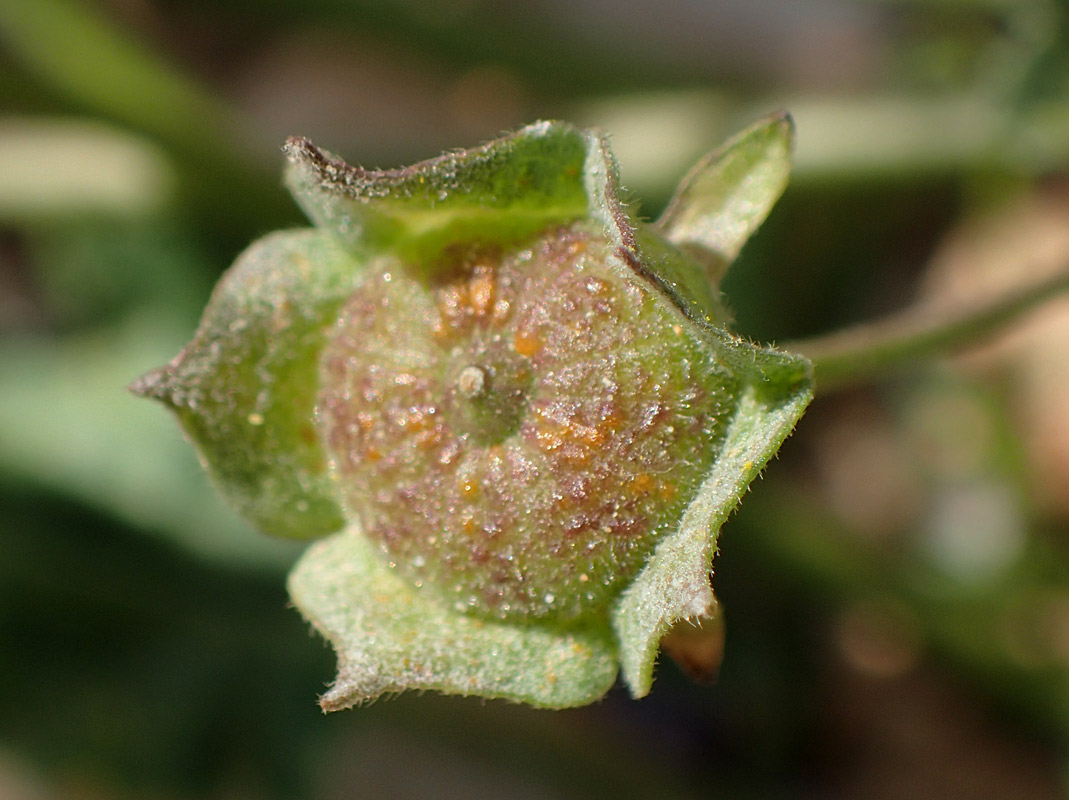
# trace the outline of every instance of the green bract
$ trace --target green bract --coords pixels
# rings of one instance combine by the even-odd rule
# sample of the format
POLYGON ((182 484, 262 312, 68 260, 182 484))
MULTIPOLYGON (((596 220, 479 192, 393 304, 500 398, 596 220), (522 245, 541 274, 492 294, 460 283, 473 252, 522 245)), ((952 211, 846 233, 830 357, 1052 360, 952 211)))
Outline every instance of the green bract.
POLYGON ((224 494, 261 529, 285 536, 327 536, 308 550, 290 577, 292 600, 338 650, 339 675, 323 706, 337 709, 405 688, 504 697, 552 708, 588 703, 610 688, 619 669, 635 697, 648 693, 660 639, 679 623, 698 623, 716 613, 709 575, 718 530, 745 490, 787 436, 812 395, 809 362, 732 336, 715 281, 767 213, 786 183, 792 132, 789 119, 780 115, 758 124, 697 165, 659 222, 648 226, 631 218, 618 197, 616 165, 602 136, 561 123, 539 123, 485 146, 392 171, 359 170, 297 138, 286 144, 289 187, 317 227, 274 234, 249 247, 219 285, 194 339, 171 364, 145 375, 133 388, 172 407, 224 494))

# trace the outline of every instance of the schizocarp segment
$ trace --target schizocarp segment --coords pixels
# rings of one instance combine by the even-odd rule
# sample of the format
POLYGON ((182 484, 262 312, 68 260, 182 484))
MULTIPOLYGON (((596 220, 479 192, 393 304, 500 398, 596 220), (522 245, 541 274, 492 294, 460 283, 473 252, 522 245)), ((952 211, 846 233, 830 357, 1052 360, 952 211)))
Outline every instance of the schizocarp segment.
POLYGON ((685 325, 681 313, 599 240, 578 225, 533 238, 514 250, 467 248, 449 252, 430 278, 401 266, 369 278, 346 302, 322 359, 318 419, 347 508, 359 519, 365 533, 381 543, 390 564, 416 584, 445 596, 458 610, 501 618, 557 616, 573 618, 607 604, 619 585, 639 568, 662 533, 675 525, 714 458, 737 383, 685 325))

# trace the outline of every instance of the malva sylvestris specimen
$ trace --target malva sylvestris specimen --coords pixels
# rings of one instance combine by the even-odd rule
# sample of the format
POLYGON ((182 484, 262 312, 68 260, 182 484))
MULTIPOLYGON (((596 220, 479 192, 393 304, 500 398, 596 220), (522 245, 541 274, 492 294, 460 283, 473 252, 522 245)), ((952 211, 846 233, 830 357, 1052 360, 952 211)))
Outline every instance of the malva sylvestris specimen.
POLYGON ((316 227, 273 234, 251 245, 218 285, 193 341, 168 365, 144 375, 131 388, 170 406, 217 484, 236 509, 268 534, 323 538, 306 552, 289 578, 292 600, 338 651, 339 675, 321 704, 331 710, 409 688, 508 698, 546 708, 590 703, 611 688, 619 671, 634 697, 648 693, 660 641, 675 626, 698 624, 716 614, 709 575, 719 527, 802 414, 813 393, 807 360, 733 336, 716 282, 785 188, 793 133, 790 118, 779 114, 754 125, 697 165, 656 224, 632 219, 619 196, 616 165, 603 135, 561 123, 539 122, 500 140, 397 170, 369 171, 352 166, 298 138, 287 142, 287 185, 316 227))

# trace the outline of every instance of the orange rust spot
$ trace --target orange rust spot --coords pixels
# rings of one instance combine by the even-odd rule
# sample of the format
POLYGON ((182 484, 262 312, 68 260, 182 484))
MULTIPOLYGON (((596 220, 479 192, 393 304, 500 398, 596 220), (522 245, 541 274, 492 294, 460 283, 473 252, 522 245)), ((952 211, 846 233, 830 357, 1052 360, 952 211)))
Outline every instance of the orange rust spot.
POLYGON ((610 434, 616 431, 622 421, 622 417, 618 409, 613 408, 603 415, 598 427, 602 430, 606 431, 610 434))
POLYGON ((667 501, 674 499, 678 491, 675 484, 666 481, 661 483, 659 487, 659 492, 662 498, 667 501))
POLYGON ((475 481, 465 480, 460 482, 459 488, 462 496, 466 499, 473 499, 479 492, 479 486, 475 481))
POLYGON ((278 333, 284 330, 289 326, 293 313, 293 305, 288 301, 284 301, 276 307, 271 320, 271 328, 273 332, 278 333))
POLYGON ((513 341, 513 348, 517 354, 527 357, 531 357, 537 353, 542 349, 543 343, 538 336, 521 332, 517 332, 513 341))
POLYGON ((357 424, 361 430, 366 432, 372 428, 374 424, 374 417, 370 414, 366 412, 357 412, 356 419, 357 424))
POLYGON ((571 422, 568 426, 568 431, 571 437, 586 445, 593 447, 603 444, 605 440, 605 433, 598 427, 593 427, 571 422))
POLYGON ((415 412, 402 415, 398 421, 398 427, 407 432, 418 432, 425 431, 432 426, 432 422, 423 412, 415 412))
POLYGON ((607 283, 595 277, 591 277, 586 280, 585 286, 587 290, 591 295, 598 296, 603 296, 608 293, 609 287, 607 283))
POLYGON ((629 483, 629 488, 634 492, 641 494, 645 494, 651 491, 657 483, 649 473, 640 473, 633 477, 629 483))
POLYGON ((471 280, 469 287, 470 306, 477 316, 486 316, 492 307, 495 286, 492 276, 480 270, 471 280))
POLYGON ((467 517, 462 521, 461 526, 463 533, 470 535, 474 533, 477 527, 473 518, 467 517))
POLYGON ((439 443, 441 439, 441 432, 437 429, 429 429, 418 432, 415 438, 417 446, 424 449, 428 449, 439 443))
POLYGON ((563 457, 575 463, 587 463, 591 459, 594 449, 604 445, 610 434, 602 423, 596 426, 586 425, 576 421, 572 415, 552 407, 535 407, 534 412, 539 421, 536 433, 536 441, 543 450, 548 452, 564 447, 563 457))
POLYGON ((367 461, 374 462, 381 460, 382 454, 376 447, 367 447, 364 452, 364 457, 367 461))

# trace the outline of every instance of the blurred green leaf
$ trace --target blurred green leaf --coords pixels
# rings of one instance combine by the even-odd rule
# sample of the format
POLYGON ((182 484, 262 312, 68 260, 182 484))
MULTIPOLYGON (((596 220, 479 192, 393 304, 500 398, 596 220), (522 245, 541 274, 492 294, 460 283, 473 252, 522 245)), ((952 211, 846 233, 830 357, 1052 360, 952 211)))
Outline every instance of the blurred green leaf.
POLYGON ((189 449, 168 420, 122 390, 137 366, 157 362, 182 339, 179 325, 156 314, 132 318, 117 329, 69 336, 59 343, 43 338, 2 339, 0 348, 0 465, 7 471, 74 496, 147 530, 164 533, 195 551, 220 559, 277 565, 290 563, 297 550, 252 532, 228 510, 204 480, 189 449))
POLYGON ((165 152, 145 139, 103 123, 61 118, 20 118, 0 120, 0 219, 28 225, 55 218, 74 219, 89 214, 120 218, 140 218, 159 215, 173 199, 175 179, 173 167, 165 152))
POLYGON ((209 96, 201 87, 167 64, 154 52, 105 18, 98 10, 77 0, 8 0, 0 6, 0 40, 23 64, 71 100, 159 137, 162 141, 201 152, 213 153, 235 133, 236 118, 225 104, 209 96))

